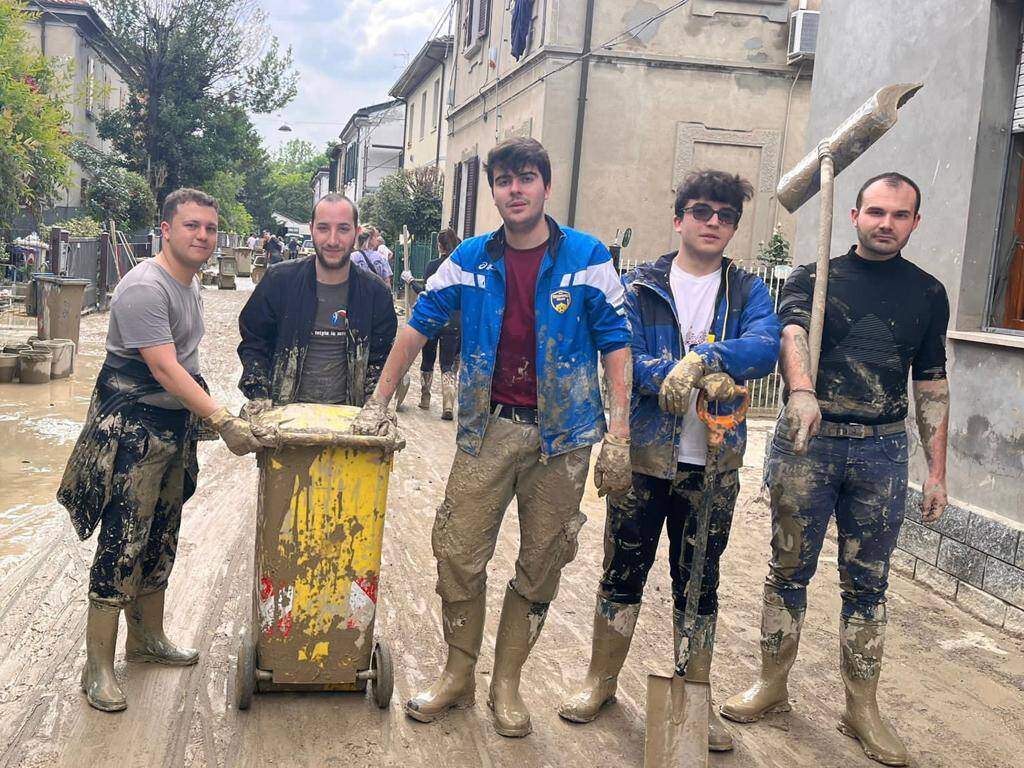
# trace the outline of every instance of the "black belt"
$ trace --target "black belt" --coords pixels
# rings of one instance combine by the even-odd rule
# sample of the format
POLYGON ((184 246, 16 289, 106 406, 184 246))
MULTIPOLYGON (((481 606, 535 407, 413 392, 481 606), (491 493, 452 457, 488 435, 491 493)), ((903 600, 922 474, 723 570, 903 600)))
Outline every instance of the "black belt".
POLYGON ((538 413, 536 408, 522 407, 496 403, 492 403, 492 415, 519 423, 538 424, 538 413))
POLYGON ((905 422, 901 421, 877 425, 867 425, 852 423, 843 423, 831 422, 822 420, 817 435, 825 437, 837 437, 861 439, 876 436, 890 435, 902 433, 906 430, 905 422))

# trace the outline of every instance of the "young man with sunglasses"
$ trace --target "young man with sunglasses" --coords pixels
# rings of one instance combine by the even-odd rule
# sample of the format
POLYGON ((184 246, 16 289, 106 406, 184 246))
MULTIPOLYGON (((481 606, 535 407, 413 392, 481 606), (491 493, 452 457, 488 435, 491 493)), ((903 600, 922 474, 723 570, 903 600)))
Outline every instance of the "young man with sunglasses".
MULTIPOLYGON (((558 713, 570 722, 591 722, 616 692, 617 677, 627 655, 639 612, 644 585, 656 555, 662 528, 668 526, 674 604, 673 621, 677 662, 683 659, 688 680, 709 682, 718 603, 719 561, 727 545, 746 439, 744 424, 727 432, 713 506, 697 621, 691 637, 683 636, 683 622, 697 514, 700 510, 707 449, 707 429, 696 414, 697 389, 704 389, 710 399, 719 401, 722 414, 728 412, 738 383, 770 374, 778 357, 780 328, 767 287, 760 279, 738 267, 723 255, 739 224, 744 202, 754 194, 750 183, 738 176, 711 170, 690 174, 677 191, 674 222, 680 249, 634 270, 625 277, 627 314, 632 330, 633 386, 630 425, 631 438, 632 486, 622 495, 609 497, 605 537, 605 571, 600 581, 595 612, 590 666, 582 689, 563 704, 558 713)), ((709 709, 709 747, 717 752, 732 749, 732 739, 713 711, 709 709)))

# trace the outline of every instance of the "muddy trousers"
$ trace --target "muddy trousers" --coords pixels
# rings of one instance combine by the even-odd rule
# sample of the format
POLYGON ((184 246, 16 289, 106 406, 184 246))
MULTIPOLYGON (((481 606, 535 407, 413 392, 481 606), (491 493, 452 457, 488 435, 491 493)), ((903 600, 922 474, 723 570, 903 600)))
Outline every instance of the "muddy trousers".
POLYGON ((429 373, 433 371, 438 352, 440 352, 440 365, 442 373, 454 371, 459 357, 461 342, 461 336, 458 331, 452 332, 442 331, 438 336, 427 341, 422 350, 420 368, 421 372, 429 373))
MULTIPOLYGON (((694 534, 702 499, 704 467, 679 463, 674 479, 669 481, 634 472, 632 488, 614 503, 609 500, 604 539, 604 571, 599 588, 600 596, 615 603, 634 604, 640 602, 649 571, 656 557, 662 527, 667 527, 669 540, 669 561, 675 610, 685 611, 685 593, 692 563, 694 534)), ((730 470, 719 474, 713 505, 698 613, 702 615, 716 614, 718 607, 719 564, 728 542, 733 513, 739 489, 738 470, 730 470)))
POLYGON ((590 446, 542 460, 539 426, 491 416, 478 455, 473 456, 460 449, 456 453, 447 484, 444 502, 438 509, 432 533, 432 543, 438 570, 437 592, 447 604, 471 600, 485 591, 487 565, 493 555, 502 519, 512 498, 517 500, 520 535, 520 547, 510 588, 530 603, 548 604, 556 597, 562 568, 576 556, 578 532, 586 519, 579 508, 589 467, 590 446))
POLYGON ((814 574, 829 522, 834 513, 838 532, 838 566, 842 596, 842 616, 844 620, 855 616, 867 621, 883 621, 890 560, 904 517, 907 483, 908 446, 906 433, 860 438, 819 436, 812 439, 805 455, 796 455, 786 424, 780 421, 771 445, 766 474, 772 510, 772 555, 765 587, 766 598, 777 594, 790 611, 806 608, 806 588, 814 574))
POLYGON ((138 404, 125 412, 125 422, 114 463, 111 497, 102 514, 97 547, 90 573, 90 599, 123 608, 136 597, 166 589, 175 558, 183 503, 185 478, 184 447, 189 415, 188 410, 171 410, 138 404))

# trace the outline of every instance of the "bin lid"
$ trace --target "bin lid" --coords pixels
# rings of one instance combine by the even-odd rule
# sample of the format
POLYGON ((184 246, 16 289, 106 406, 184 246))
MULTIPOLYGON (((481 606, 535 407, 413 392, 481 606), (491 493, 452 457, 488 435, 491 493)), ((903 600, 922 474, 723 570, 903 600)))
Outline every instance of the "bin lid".
POLYGON ((35 279, 42 282, 54 283, 61 286, 88 286, 92 281, 82 278, 72 278, 56 276, 51 274, 36 274, 35 279))
POLYGON ((352 423, 360 411, 359 407, 343 405, 333 405, 306 403, 295 403, 273 408, 255 416, 252 423, 263 433, 267 434, 276 446, 334 446, 385 450, 390 451, 400 450, 405 444, 404 440, 396 436, 390 437, 355 435, 351 430, 352 423))

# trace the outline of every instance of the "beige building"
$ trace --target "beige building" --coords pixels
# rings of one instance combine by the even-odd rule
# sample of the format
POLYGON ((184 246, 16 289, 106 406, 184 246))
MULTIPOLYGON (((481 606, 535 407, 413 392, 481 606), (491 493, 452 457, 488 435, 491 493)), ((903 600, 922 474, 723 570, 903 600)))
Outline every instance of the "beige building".
POLYGON ((432 166, 443 170, 446 157, 447 135, 447 122, 444 107, 452 73, 451 56, 453 41, 449 35, 428 41, 412 60, 389 92, 392 97, 406 103, 405 135, 402 168, 413 169, 432 166))
MULTIPOLYGON (((70 67, 71 91, 65 106, 71 116, 70 131, 90 146, 105 152, 111 149, 109 142, 100 140, 96 123, 105 111, 122 108, 130 95, 123 77, 130 69, 130 65, 114 44, 108 27, 88 2, 71 0, 30 0, 28 7, 39 16, 28 25, 29 38, 43 54, 57 65, 70 67)), ((83 191, 88 183, 77 163, 72 163, 72 180, 55 205, 57 218, 75 215, 83 200, 83 191)))
POLYGON ((552 157, 553 185, 549 211, 560 221, 611 242, 617 231, 631 226, 634 238, 623 258, 648 261, 677 247, 671 220, 675 188, 689 170, 712 167, 739 172, 753 183, 757 195, 746 210, 729 255, 749 260, 779 221, 788 240, 793 240, 794 222, 775 200, 774 189, 781 172, 805 153, 818 0, 692 0, 687 3, 654 3, 647 0, 534 0, 523 55, 517 62, 510 52, 512 14, 488 0, 459 0, 450 106, 444 217, 462 234, 482 233, 499 225, 481 164, 491 146, 512 135, 530 135, 543 143, 552 157))

